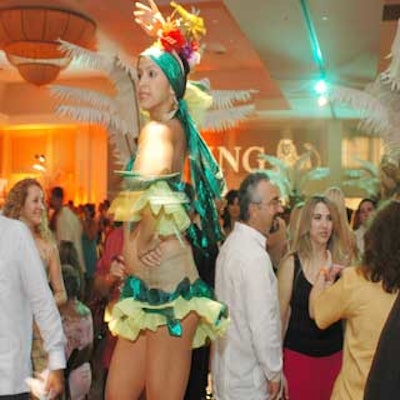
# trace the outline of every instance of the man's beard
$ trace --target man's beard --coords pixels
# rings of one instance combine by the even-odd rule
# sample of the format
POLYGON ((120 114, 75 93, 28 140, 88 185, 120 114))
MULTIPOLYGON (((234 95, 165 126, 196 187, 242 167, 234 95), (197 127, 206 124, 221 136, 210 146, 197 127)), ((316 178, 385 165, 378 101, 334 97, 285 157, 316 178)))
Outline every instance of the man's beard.
POLYGON ((278 231, 280 227, 279 220, 279 214, 278 214, 273 217, 273 218, 271 226, 269 230, 269 234, 270 234, 274 233, 278 231))

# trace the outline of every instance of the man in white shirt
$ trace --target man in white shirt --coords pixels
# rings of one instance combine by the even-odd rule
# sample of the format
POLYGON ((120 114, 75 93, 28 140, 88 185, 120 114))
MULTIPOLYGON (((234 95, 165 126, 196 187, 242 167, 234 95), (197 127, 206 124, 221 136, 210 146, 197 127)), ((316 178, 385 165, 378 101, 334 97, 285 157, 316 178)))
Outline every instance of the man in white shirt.
POLYGON ((217 400, 249 399, 254 400, 276 399, 279 393, 282 365, 282 352, 281 329, 276 279, 269 256, 266 251, 266 237, 276 216, 283 211, 280 201, 279 189, 271 183, 265 174, 252 173, 242 183, 239 190, 240 222, 236 222, 234 229, 222 246, 217 260, 216 273, 216 294, 218 299, 228 305, 231 319, 231 323, 225 336, 217 339, 213 346, 212 369, 214 394, 217 400))
POLYGON ((45 349, 48 353, 48 368, 50 372, 47 380, 46 391, 54 398, 64 390, 63 371, 65 367, 64 336, 61 320, 46 278, 42 263, 31 233, 23 223, 1 216, 0 217, 0 272, 0 399, 29 399, 28 387, 24 380, 32 375, 31 364, 32 322, 34 316, 44 340, 45 349))

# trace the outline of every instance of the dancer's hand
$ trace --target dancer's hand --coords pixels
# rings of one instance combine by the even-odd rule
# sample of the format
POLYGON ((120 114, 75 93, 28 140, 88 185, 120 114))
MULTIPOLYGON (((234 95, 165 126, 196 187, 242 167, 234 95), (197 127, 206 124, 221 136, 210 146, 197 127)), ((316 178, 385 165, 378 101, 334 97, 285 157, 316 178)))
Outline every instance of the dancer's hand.
POLYGON ((143 253, 138 256, 140 260, 145 266, 150 267, 156 267, 160 265, 161 261, 162 253, 160 243, 156 243, 158 244, 154 247, 144 251, 143 253))
POLYGON ((153 37, 157 37, 165 21, 157 6, 153 0, 148 0, 149 6, 147 6, 140 2, 135 2, 136 9, 134 12, 135 21, 149 36, 153 37))

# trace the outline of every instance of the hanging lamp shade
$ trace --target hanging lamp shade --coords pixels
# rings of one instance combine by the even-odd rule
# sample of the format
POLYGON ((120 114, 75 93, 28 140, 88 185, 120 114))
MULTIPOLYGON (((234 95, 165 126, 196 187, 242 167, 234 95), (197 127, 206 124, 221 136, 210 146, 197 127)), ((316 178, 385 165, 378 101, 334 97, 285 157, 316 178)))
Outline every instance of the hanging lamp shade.
POLYGON ((88 17, 75 11, 45 6, 18 6, 10 8, 0 8, 0 47, 5 53, 9 62, 17 68, 20 74, 26 81, 39 86, 50 83, 56 79, 62 69, 68 66, 71 60, 60 52, 57 40, 61 39, 88 48, 93 47, 96 28, 95 22, 88 17))

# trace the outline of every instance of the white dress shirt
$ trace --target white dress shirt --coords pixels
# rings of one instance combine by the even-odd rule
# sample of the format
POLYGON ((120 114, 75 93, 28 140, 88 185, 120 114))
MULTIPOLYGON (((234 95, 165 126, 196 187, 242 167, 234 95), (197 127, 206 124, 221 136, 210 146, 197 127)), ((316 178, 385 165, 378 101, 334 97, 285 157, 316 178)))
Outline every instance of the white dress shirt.
POLYGON ((245 224, 237 222, 232 232, 222 246, 216 263, 216 294, 218 299, 228 305, 230 314, 231 323, 225 336, 218 338, 213 346, 212 367, 214 393, 217 400, 263 400, 268 399, 267 386, 267 380, 278 381, 282 368, 281 324, 277 290, 277 281, 273 271, 271 262, 266 250, 266 238, 256 230, 245 224))
POLYGON ((48 284, 44 269, 31 233, 25 225, 21 222, 0 216, 0 328, 0 395, 10 395, 28 392, 28 388, 24 380, 32 374, 31 369, 32 319, 34 315, 44 340, 44 346, 49 355, 48 369, 53 370, 65 368, 64 337, 61 320, 52 294, 48 284))

